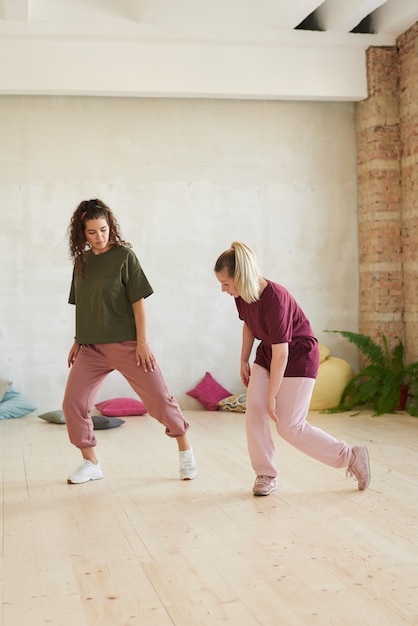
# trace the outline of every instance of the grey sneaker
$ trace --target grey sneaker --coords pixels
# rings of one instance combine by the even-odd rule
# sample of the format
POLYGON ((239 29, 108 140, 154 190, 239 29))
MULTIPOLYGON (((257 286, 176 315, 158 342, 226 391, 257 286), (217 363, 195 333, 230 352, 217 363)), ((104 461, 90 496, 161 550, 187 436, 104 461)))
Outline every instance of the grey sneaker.
POLYGON ((184 451, 179 451, 180 463, 180 467, 179 471, 181 480, 190 480, 194 479, 197 475, 197 469, 194 457, 192 448, 184 451))
POLYGON ((275 477, 266 476, 262 475, 258 475, 256 478, 253 489, 253 494, 256 496, 266 496, 277 489, 277 478, 275 477))
POLYGON ((103 473, 99 464, 100 463, 95 464, 86 459, 85 458, 80 467, 76 470, 68 477, 67 482, 69 484, 78 484, 86 482, 103 478, 103 473))
POLYGON ((358 481, 358 490, 365 490, 369 485, 371 477, 368 452, 367 447, 363 446, 353 446, 352 451, 354 456, 354 460, 352 460, 347 469, 347 475, 352 477, 358 481))

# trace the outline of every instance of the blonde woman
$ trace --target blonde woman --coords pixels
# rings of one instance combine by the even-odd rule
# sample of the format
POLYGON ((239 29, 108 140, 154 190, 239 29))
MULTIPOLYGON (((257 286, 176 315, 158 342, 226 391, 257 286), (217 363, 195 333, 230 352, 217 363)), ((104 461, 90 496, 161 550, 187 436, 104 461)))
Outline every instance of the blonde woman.
POLYGON ((268 420, 273 420, 279 435, 302 452, 335 468, 347 468, 349 474, 356 479, 360 490, 366 489, 371 481, 367 447, 361 446, 351 447, 348 443, 336 439, 320 429, 310 425, 306 419, 319 366, 319 353, 318 344, 308 319, 292 295, 283 286, 262 277, 254 251, 243 242, 233 242, 230 248, 222 253, 217 260, 214 269, 223 291, 234 297, 239 317, 243 323, 240 375, 243 383, 247 388, 246 417, 246 432, 250 460, 256 476, 253 492, 255 496, 266 496, 277 489, 278 468, 275 462, 275 448, 268 420), (249 361, 255 339, 259 341, 254 362, 251 368, 249 361))

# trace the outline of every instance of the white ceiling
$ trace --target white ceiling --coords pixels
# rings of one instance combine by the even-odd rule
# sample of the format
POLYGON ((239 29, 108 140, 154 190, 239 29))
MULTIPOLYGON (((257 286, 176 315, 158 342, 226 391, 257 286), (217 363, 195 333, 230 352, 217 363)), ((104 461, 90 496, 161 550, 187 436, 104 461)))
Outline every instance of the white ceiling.
POLYGON ((394 46, 398 36, 418 21, 418 0, 249 0, 0 0, 0 55, 8 62, 0 64, 0 93, 148 96, 358 100, 366 97, 365 50, 370 46, 394 46), (366 32, 350 32, 363 22, 366 32), (307 17, 310 22, 309 29, 299 27, 307 17))
POLYGON ((318 10, 322 30, 337 33, 348 33, 370 14, 377 34, 399 35, 418 19, 418 4, 416 0, 294 0, 0 0, 0 19, 4 21, 10 31, 42 32, 49 31, 79 33, 79 26, 83 25, 82 32, 98 32, 104 28, 109 35, 127 30, 140 32, 144 29, 169 32, 173 35, 196 32, 197 36, 207 37, 220 36, 224 37, 255 34, 259 31, 280 37, 283 32, 291 31, 313 12, 318 10), (20 22, 25 29, 19 28, 16 22, 20 22))

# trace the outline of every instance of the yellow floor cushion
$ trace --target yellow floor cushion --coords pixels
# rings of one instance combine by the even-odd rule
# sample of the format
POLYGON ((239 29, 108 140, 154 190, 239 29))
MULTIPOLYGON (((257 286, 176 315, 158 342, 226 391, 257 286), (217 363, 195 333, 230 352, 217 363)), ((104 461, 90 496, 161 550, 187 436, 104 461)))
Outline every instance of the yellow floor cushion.
POLYGON ((323 363, 330 355, 331 357, 331 352, 329 348, 328 347, 321 343, 319 343, 320 363, 323 363))
POLYGON ((340 401, 342 393, 345 387, 354 375, 352 367, 349 363, 340 358, 330 356, 330 351, 320 343, 320 363, 318 375, 315 384, 310 405, 310 410, 322 410, 330 408, 337 405, 340 401), (328 356, 324 357, 328 352, 328 356))

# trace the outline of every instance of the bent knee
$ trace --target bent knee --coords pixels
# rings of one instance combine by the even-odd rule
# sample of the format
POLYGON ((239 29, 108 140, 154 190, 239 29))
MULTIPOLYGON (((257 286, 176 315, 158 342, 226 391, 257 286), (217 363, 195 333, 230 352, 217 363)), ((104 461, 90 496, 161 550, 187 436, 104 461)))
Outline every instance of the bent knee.
POLYGON ((280 420, 276 424, 278 434, 283 438, 289 442, 297 440, 300 436, 304 428, 304 424, 283 424, 280 420))

